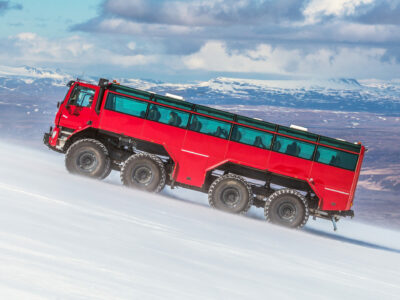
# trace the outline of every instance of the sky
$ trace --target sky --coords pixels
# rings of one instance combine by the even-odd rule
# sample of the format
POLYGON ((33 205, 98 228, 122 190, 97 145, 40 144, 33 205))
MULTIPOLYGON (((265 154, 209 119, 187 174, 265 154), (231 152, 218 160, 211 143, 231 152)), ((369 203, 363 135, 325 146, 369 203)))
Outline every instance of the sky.
POLYGON ((67 72, 97 76, 126 77, 183 82, 197 80, 204 80, 218 76, 263 79, 322 78, 391 79, 400 78, 400 0, 187 0, 71 0, 67 1, 55 0, 0 0, 0 66, 27 66, 57 69, 67 72))

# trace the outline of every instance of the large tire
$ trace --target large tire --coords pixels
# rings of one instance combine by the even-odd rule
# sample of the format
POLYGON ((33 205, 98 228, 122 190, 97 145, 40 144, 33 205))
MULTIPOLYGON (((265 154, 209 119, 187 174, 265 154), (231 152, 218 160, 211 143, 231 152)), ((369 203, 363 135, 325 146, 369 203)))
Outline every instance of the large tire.
POLYGON ((82 139, 73 143, 69 148, 65 156, 65 163, 67 170, 71 173, 89 177, 99 179, 105 178, 109 173, 111 166, 107 148, 100 142, 94 139, 82 139))
POLYGON ((297 191, 292 189, 282 189, 277 191, 270 195, 266 202, 264 212, 267 221, 279 225, 291 228, 300 228, 304 226, 307 222, 309 217, 309 213, 308 204, 304 196, 297 191))
POLYGON ((109 167, 107 172, 104 173, 100 179, 104 179, 108 177, 110 174, 112 170, 111 164, 110 163, 110 167, 109 167))
POLYGON ((150 192, 158 193, 164 188, 166 181, 166 174, 164 165, 160 158, 155 155, 150 154, 146 153, 141 153, 130 156, 125 162, 121 170, 120 176, 122 183, 126 186, 135 188, 143 190, 150 192))
POLYGON ((248 211, 252 204, 253 197, 252 193, 251 188, 245 180, 241 177, 237 175, 233 174, 226 174, 216 179, 212 184, 209 189, 208 195, 209 205, 214 208, 227 212, 236 214, 239 213, 245 214, 248 211))

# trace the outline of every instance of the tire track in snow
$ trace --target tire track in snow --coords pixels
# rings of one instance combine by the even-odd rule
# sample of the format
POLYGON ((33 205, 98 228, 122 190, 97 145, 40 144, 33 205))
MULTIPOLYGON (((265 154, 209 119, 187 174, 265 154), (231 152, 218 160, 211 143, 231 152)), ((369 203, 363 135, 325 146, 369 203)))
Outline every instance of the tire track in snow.
POLYGON ((165 232, 170 233, 175 233, 178 231, 176 229, 162 224, 149 221, 145 219, 135 217, 112 210, 106 210, 100 207, 94 207, 96 211, 100 210, 104 212, 96 212, 92 209, 85 208, 81 206, 71 204, 62 200, 57 199, 45 196, 35 193, 23 190, 19 187, 3 183, 0 182, 0 189, 1 189, 21 194, 27 196, 35 198, 38 200, 45 201, 49 203, 53 203, 65 206, 93 216, 131 223, 140 226, 148 228, 152 230, 165 232))

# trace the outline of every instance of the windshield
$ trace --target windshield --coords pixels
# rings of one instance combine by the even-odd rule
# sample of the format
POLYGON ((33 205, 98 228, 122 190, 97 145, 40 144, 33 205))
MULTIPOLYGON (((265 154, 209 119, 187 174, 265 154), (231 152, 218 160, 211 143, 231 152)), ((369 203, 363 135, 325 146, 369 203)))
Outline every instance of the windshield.
POLYGON ((72 92, 69 100, 67 104, 77 106, 84 107, 90 107, 93 101, 95 90, 90 88, 80 86, 76 86, 72 92))

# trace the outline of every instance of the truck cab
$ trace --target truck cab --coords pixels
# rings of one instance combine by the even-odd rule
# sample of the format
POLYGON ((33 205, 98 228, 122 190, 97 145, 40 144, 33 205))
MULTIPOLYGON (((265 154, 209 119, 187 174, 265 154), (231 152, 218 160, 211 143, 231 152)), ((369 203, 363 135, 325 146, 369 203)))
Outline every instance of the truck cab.
POLYGON ((98 103, 99 95, 101 89, 100 86, 78 80, 68 82, 69 89, 63 101, 58 104, 59 108, 55 118, 55 126, 45 138, 48 137, 48 141, 49 145, 59 150, 62 150, 68 138, 72 133, 84 130, 89 127, 96 126, 98 123, 99 117, 99 113, 96 113, 95 108, 98 103))

